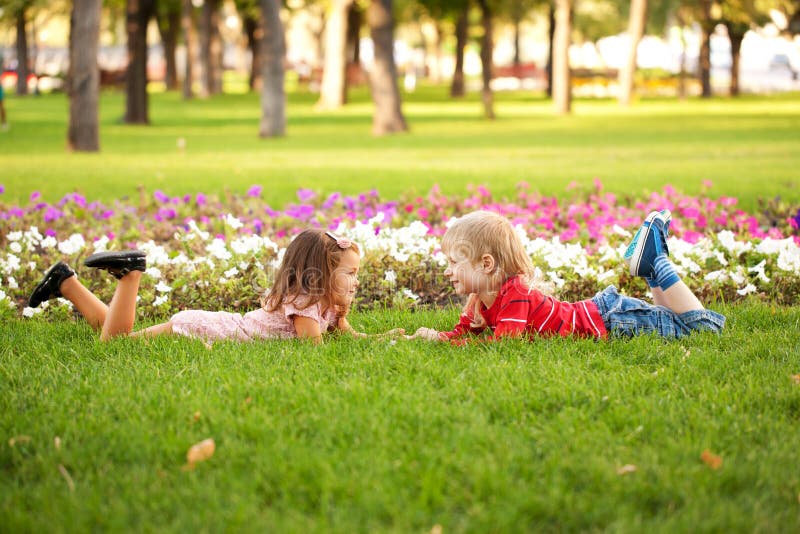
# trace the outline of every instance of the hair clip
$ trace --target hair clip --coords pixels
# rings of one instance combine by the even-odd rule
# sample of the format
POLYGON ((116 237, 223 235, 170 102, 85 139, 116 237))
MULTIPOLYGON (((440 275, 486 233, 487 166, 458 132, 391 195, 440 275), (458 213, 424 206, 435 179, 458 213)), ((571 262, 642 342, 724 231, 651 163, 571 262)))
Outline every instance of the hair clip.
POLYGON ((339 248, 344 249, 348 249, 352 246, 352 242, 348 239, 343 237, 340 237, 329 231, 325 234, 335 240, 339 248))

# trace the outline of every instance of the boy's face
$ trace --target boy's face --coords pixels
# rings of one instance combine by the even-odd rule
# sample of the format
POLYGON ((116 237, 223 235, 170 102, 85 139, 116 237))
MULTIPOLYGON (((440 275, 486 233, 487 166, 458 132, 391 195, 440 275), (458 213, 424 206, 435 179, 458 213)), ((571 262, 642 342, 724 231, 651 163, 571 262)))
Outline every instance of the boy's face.
POLYGON ((458 295, 467 295, 473 293, 482 293, 488 290, 490 280, 481 262, 474 264, 465 253, 460 253, 457 249, 445 252, 448 261, 448 265, 444 273, 448 277, 458 295))
POLYGON ((360 264, 360 255, 351 249, 346 251, 342 256, 341 262, 334 270, 332 274, 333 290, 334 294, 335 304, 342 306, 349 306, 352 302, 359 284, 357 277, 360 264))

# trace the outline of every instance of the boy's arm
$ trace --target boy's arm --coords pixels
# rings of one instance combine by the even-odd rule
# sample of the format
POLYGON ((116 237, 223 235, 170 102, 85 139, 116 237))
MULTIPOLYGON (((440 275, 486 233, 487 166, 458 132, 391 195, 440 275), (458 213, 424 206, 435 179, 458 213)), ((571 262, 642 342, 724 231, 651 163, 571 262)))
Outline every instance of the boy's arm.
POLYGON ((450 331, 439 331, 425 327, 421 327, 412 335, 407 339, 423 339, 431 341, 449 341, 461 338, 469 334, 479 334, 483 329, 474 328, 470 325, 472 321, 470 317, 465 314, 460 317, 459 323, 450 331))

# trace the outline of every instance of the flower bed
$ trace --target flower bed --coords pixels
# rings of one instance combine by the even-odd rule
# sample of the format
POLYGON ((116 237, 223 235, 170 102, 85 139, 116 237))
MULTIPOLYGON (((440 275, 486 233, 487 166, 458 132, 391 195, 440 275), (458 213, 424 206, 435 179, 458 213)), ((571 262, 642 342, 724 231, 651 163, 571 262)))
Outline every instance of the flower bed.
MULTIPOLYGON (((111 276, 79 268, 83 259, 93 252, 109 249, 139 248, 147 252, 149 266, 140 291, 139 317, 164 317, 182 308, 251 309, 258 306, 258 294, 271 283, 272 273, 292 235, 309 226, 330 228, 360 242, 364 250, 359 306, 413 306, 449 302, 453 295, 442 273, 445 262, 438 245, 449 218, 477 209, 490 209, 506 216, 517 226, 536 265, 556 286, 560 298, 584 299, 611 283, 636 296, 648 292, 643 280, 630 278, 622 263, 622 255, 633 233, 649 210, 667 208, 674 212, 669 243, 672 256, 687 283, 705 299, 735 300, 751 295, 783 304, 795 304, 800 293, 800 213, 796 207, 776 201, 762 203, 758 214, 738 210, 735 197, 685 196, 669 187, 642 200, 612 194, 597 183, 589 190, 572 186, 566 201, 540 195, 523 183, 513 198, 496 199, 486 187, 468 187, 466 196, 447 196, 435 187, 428 195, 386 201, 376 191, 350 196, 334 193, 323 196, 309 189, 298 190, 298 201, 277 210, 262 202, 260 185, 242 194, 227 193, 219 199, 200 193, 171 197, 159 191, 109 203, 93 202, 74 192, 51 204, 35 192, 26 205, 0 205, 0 314, 33 316, 40 311, 24 307, 28 295, 47 267, 61 258, 77 269, 82 280, 107 302, 116 286, 111 276)), ((41 307, 49 314, 70 312, 64 300, 41 307)))

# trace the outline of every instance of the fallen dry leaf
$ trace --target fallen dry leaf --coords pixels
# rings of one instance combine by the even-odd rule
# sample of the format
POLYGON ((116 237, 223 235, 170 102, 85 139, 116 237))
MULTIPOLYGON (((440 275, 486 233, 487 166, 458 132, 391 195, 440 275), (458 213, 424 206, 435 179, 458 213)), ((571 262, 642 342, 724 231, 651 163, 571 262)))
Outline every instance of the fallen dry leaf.
POLYGON ((706 464, 712 469, 715 470, 719 469, 722 465, 723 461, 721 457, 712 453, 710 450, 706 449, 701 453, 701 460, 706 464))
POLYGON ((431 534, 442 534, 442 532, 443 530, 441 525, 437 524, 436 524, 431 528, 430 533, 431 534))
POLYGON ((61 439, 59 436, 55 436, 54 439, 54 446, 56 450, 60 450, 61 446, 61 439))
POLYGON ((199 421, 201 417, 201 413, 200 411, 196 411, 193 415, 193 419, 195 422, 199 421))
POLYGON ((210 458, 215 453, 215 443, 212 438, 208 438, 190 447, 186 454, 188 468, 192 469, 196 463, 204 461, 210 458))
POLYGON ((800 374, 793 374, 795 375, 791 375, 791 378, 795 384, 800 384, 800 374))
POLYGON ((617 474, 619 475, 623 475, 637 471, 637 467, 635 465, 631 464, 627 464, 622 466, 617 469, 617 474))
POLYGON ((10 438, 8 442, 10 447, 14 447, 17 444, 29 443, 30 442, 32 438, 30 436, 24 435, 21 435, 10 438))

